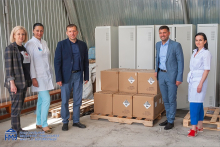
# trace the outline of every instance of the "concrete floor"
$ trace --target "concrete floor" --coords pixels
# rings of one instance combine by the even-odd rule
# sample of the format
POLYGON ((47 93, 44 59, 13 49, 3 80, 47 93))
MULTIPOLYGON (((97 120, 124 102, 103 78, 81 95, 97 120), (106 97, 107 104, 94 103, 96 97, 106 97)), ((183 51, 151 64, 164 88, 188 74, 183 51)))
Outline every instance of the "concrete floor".
MULTIPOLYGON (((48 118, 49 125, 53 126, 53 134, 59 135, 56 141, 48 141, 50 140, 43 141, 29 140, 5 141, 4 138, 5 131, 7 131, 10 127, 10 120, 5 121, 0 123, 0 147, 16 147, 21 146, 21 147, 44 146, 58 146, 62 147, 67 146, 173 146, 177 147, 182 146, 201 146, 220 147, 220 132, 216 131, 205 130, 203 133, 199 133, 197 137, 193 138, 186 138, 188 129, 182 126, 182 118, 176 118, 175 122, 175 126, 172 130, 166 131, 161 127, 157 125, 166 119, 165 116, 160 120, 155 123, 154 127, 146 127, 141 124, 131 124, 133 125, 115 123, 104 120, 91 120, 89 115, 80 118, 81 122, 87 125, 87 129, 83 129, 72 127, 72 122, 69 123, 69 131, 65 132, 61 130, 62 124, 62 119, 48 118)), ((35 129, 35 113, 29 113, 31 114, 22 115, 21 122, 23 129, 31 131, 40 131, 39 129, 35 129)))

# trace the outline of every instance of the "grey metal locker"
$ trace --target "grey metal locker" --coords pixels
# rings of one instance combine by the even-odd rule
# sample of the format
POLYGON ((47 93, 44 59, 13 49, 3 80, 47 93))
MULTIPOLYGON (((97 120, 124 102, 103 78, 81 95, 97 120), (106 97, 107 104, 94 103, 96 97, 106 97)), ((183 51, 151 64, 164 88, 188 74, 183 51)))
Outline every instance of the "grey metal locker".
POLYGON ((95 28, 95 36, 96 60, 96 91, 101 91, 101 90, 100 71, 113 68, 118 68, 119 63, 118 54, 118 27, 108 26, 99 26, 95 28))
POLYGON ((181 85, 179 85, 177 92, 177 108, 180 109, 185 108, 189 108, 188 95, 188 89, 187 76, 190 70, 189 68, 190 60, 192 53, 192 51, 195 47, 195 34, 196 32, 195 25, 189 24, 180 24, 182 25, 176 24, 178 25, 173 25, 175 30, 175 41, 179 42, 181 45, 183 50, 184 58, 184 66, 183 81, 181 85))
POLYGON ((208 77, 208 86, 204 103, 204 107, 215 107, 219 105, 219 78, 220 54, 220 48, 219 50, 220 41, 219 37, 220 35, 219 24, 198 24, 197 27, 197 32, 202 32, 206 34, 208 42, 208 49, 210 52, 212 56, 211 63, 211 68, 208 77))
POLYGON ((118 30, 119 36, 119 68, 127 68, 136 69, 136 56, 137 52, 136 47, 136 26, 119 26, 118 30))
POLYGON ((137 69, 154 69, 154 49, 154 25, 147 25, 143 26, 137 26, 137 69))

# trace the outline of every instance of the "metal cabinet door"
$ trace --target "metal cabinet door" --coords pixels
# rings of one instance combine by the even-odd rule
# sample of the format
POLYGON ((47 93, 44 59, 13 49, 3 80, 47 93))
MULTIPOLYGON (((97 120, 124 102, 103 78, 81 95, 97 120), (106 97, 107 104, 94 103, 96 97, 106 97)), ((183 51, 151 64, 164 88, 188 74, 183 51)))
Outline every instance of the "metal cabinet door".
POLYGON ((216 90, 217 83, 216 85, 217 79, 216 75, 217 73, 217 48, 218 50, 217 45, 218 37, 217 35, 218 31, 217 26, 208 26, 210 25, 204 26, 199 26, 198 24, 197 32, 201 32, 205 33, 208 41, 208 49, 210 52, 212 56, 211 63, 211 69, 208 76, 208 83, 205 100, 204 103, 204 107, 208 107, 212 106, 214 107, 216 106, 215 101, 216 103, 216 99, 215 98, 217 97, 216 92, 217 88, 216 90))
POLYGON ((191 26, 187 26, 181 25, 183 26, 177 26, 175 27, 176 33, 176 42, 179 42, 181 45, 183 50, 184 58, 184 66, 183 81, 181 85, 179 85, 177 92, 177 107, 178 109, 183 108, 189 108, 188 95, 188 89, 187 76, 190 70, 189 68, 190 60, 192 53, 192 43, 194 43, 194 38, 192 34, 194 32, 190 31, 192 30, 192 27, 191 26))
POLYGON ((97 27, 95 30, 95 46, 96 52, 95 50, 96 56, 96 91, 101 91, 100 71, 108 69, 112 68, 111 67, 111 47, 110 40, 111 42, 110 33, 110 27, 97 27))
POLYGON ((137 26, 137 69, 154 69, 154 26, 137 26))
POLYGON ((127 68, 136 69, 136 26, 119 26, 119 68, 127 68))

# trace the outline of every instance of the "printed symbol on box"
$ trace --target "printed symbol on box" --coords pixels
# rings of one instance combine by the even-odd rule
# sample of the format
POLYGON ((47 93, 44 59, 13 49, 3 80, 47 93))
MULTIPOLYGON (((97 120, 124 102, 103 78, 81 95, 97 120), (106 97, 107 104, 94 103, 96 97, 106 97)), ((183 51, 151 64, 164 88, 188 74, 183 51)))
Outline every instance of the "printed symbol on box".
POLYGON ((17 131, 13 130, 14 129, 10 129, 6 131, 5 134, 5 140, 11 140, 9 139, 13 140, 17 140, 17 131))
POLYGON ((155 107, 157 107, 157 102, 155 102, 155 107))
POLYGON ((131 76, 128 80, 131 84, 136 80, 132 77, 131 76))
POLYGON ((151 85, 155 82, 153 78, 151 76, 148 81, 151 85))
POLYGON ((144 107, 147 109, 151 107, 151 105, 147 100, 144 104, 144 107))
POLYGON ((127 107, 131 104, 127 101, 127 98, 123 103, 125 107, 127 107))

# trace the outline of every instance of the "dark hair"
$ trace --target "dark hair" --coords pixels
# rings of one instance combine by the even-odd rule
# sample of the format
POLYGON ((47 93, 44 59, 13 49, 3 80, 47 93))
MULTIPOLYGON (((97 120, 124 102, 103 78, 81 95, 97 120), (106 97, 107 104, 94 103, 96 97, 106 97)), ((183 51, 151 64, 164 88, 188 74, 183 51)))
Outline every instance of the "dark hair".
POLYGON ((208 43, 207 38, 205 34, 201 32, 200 32, 196 34, 195 37, 196 39, 196 36, 203 36, 204 40, 205 41, 207 42, 204 44, 204 47, 207 51, 208 47, 208 43))
POLYGON ((77 28, 75 29, 78 30, 77 26, 74 24, 70 24, 66 26, 66 31, 67 29, 68 28, 73 27, 77 28))
POLYGON ((42 26, 44 28, 43 24, 39 23, 35 23, 33 26, 33 30, 34 30, 36 26, 42 26))
POLYGON ((165 26, 161 26, 159 29, 159 30, 166 29, 167 29, 169 33, 169 27, 164 25, 165 26))

